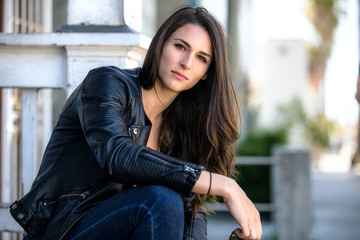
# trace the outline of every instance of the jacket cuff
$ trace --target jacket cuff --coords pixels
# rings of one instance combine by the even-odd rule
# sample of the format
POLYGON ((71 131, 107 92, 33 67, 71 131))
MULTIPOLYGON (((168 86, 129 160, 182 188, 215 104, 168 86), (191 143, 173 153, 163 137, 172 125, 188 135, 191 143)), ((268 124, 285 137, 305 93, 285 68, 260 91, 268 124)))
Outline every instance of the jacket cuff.
POLYGON ((160 176, 164 182, 167 187, 171 188, 187 197, 191 197, 192 190, 201 173, 204 168, 203 166, 188 162, 185 162, 162 153, 156 151, 149 148, 145 148, 143 156, 149 160, 159 163, 162 167, 161 171, 160 176))

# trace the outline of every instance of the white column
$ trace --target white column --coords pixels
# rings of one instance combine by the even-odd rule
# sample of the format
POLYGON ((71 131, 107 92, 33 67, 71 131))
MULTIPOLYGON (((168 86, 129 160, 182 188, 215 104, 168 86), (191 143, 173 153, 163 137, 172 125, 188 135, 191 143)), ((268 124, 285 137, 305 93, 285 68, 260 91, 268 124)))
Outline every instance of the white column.
POLYGON ((14 10, 12 0, 6 0, 4 1, 3 18, 3 27, 4 33, 9 33, 13 32, 13 14, 12 14, 14 10))
POLYGON ((43 11, 42 12, 41 17, 41 21, 44 26, 43 31, 44 32, 52 32, 53 16, 53 1, 51 0, 45 0, 41 2, 43 11))
MULTIPOLYGON (((1 149, 1 161, 2 159, 1 166, 1 190, 2 202, 9 202, 12 200, 11 189, 12 187, 11 182, 15 178, 11 179, 12 165, 10 157, 10 136, 13 130, 14 131, 13 127, 10 123, 12 119, 9 113, 9 108, 13 107, 13 104, 8 103, 8 99, 10 95, 10 89, 1 89, 2 93, 1 97, 2 97, 1 101, 3 104, 1 110, 2 110, 1 117, 2 117, 1 122, 1 144, 2 142, 1 149)), ((14 165, 15 163, 17 168, 17 164, 16 162, 12 164, 14 165)), ((16 183, 16 178, 15 181, 16 183)))
POLYGON ((120 68, 134 68, 140 66, 142 64, 146 51, 144 48, 133 46, 127 45, 129 46, 66 46, 67 56, 67 64, 68 68, 67 73, 67 77, 66 92, 68 97, 72 92, 86 76, 91 69, 103 66, 116 66, 120 68))
POLYGON ((88 25, 124 25, 123 0, 92 0, 90 5, 89 0, 68 0, 68 10, 67 25, 81 25, 83 24, 88 25))

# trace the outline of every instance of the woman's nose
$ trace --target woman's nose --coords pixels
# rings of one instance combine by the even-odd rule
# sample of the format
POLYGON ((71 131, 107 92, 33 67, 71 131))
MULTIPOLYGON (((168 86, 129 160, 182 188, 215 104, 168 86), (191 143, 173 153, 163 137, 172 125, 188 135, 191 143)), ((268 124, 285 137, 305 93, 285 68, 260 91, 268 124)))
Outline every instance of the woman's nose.
POLYGON ((191 55, 187 55, 183 57, 180 61, 180 65, 185 69, 189 69, 191 68, 192 60, 191 55))

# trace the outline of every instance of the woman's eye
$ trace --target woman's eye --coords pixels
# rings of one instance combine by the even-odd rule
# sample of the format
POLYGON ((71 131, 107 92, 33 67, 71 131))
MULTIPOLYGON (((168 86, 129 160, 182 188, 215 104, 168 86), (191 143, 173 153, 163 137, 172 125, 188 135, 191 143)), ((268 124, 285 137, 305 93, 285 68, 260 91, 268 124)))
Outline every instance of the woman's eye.
POLYGON ((175 44, 175 46, 177 49, 184 50, 186 49, 185 46, 184 46, 181 44, 175 44))
POLYGON ((206 58, 200 55, 198 57, 202 62, 207 63, 207 62, 206 58))

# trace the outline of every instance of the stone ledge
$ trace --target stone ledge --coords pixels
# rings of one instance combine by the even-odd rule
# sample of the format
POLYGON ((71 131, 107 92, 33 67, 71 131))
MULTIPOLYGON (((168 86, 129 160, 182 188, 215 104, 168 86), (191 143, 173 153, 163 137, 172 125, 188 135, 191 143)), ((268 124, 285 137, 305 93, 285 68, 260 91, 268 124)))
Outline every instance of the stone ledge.
POLYGON ((143 34, 134 32, 109 32, 101 33, 85 32, 80 33, 33 33, 27 34, 5 33, 0 34, 0 45, 39 46, 79 46, 83 45, 92 46, 135 46, 146 49, 149 47, 151 40, 150 38, 143 34))
POLYGON ((68 32, 77 33, 81 33, 79 32, 86 33, 138 33, 127 25, 115 25, 117 26, 111 25, 87 25, 81 24, 83 25, 65 25, 60 28, 61 29, 56 30, 57 33, 70 33, 68 32))

